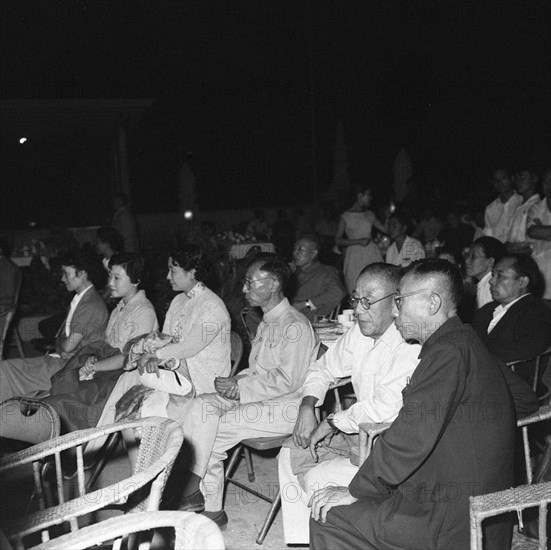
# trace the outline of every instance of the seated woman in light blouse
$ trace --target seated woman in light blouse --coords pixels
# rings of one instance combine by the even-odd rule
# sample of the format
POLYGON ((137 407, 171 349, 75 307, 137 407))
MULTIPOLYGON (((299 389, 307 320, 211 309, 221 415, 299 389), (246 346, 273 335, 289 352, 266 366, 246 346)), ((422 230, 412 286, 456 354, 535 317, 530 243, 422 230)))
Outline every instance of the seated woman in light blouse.
POLYGON ((171 395, 178 396, 173 403, 181 411, 195 395, 214 392, 214 379, 218 376, 228 376, 230 371, 230 317, 222 300, 203 283, 210 273, 210 267, 204 258, 199 245, 187 244, 171 251, 168 261, 168 279, 173 289, 180 293, 172 300, 166 316, 161 337, 171 336, 173 341, 156 350, 143 353, 139 359, 140 367, 121 376, 102 413, 98 426, 111 423, 118 420, 150 416, 170 416, 167 409, 171 395), (170 364, 170 371, 162 367, 170 364))
POLYGON ((144 271, 144 259, 140 254, 124 253, 111 256, 107 265, 109 273, 108 289, 112 299, 120 299, 111 314, 106 328, 104 341, 86 347, 59 373, 53 378, 52 395, 46 400, 54 406, 60 415, 64 430, 69 431, 93 427, 123 368, 124 356, 121 352, 129 340, 158 329, 158 324, 154 307, 139 287, 144 271))

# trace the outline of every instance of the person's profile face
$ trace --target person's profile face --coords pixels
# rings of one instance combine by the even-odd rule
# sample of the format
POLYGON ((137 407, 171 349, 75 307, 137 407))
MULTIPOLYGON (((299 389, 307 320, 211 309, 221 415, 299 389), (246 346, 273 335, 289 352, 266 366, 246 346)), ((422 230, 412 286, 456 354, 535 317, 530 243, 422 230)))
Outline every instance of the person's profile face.
POLYGON ((475 277, 479 279, 492 270, 494 259, 486 257, 483 247, 474 244, 470 249, 465 261, 467 275, 471 277, 475 277))
POLYGON ((297 267, 301 267, 312 262, 315 257, 315 250, 312 245, 310 241, 303 239, 299 239, 295 244, 293 251, 293 258, 294 262, 297 267))
POLYGON ((361 205, 365 207, 369 207, 372 201, 372 192, 371 190, 367 190, 363 193, 359 193, 359 201, 361 205))
POLYGON ((195 279, 195 270, 187 271, 173 262, 172 258, 169 258, 168 265, 168 272, 167 277, 174 291, 181 292, 189 292, 195 285, 197 281, 195 279))
POLYGON ((517 192, 521 194, 526 192, 533 191, 537 182, 537 178, 528 170, 524 170, 516 174, 515 181, 515 188, 517 192))
POLYGON ((504 258, 497 263, 490 280, 490 291, 493 299, 503 305, 505 305, 515 300, 525 294, 527 289, 527 278, 519 276, 514 266, 515 261, 511 258, 504 258))
POLYGON ((492 184, 495 190, 500 194, 504 193, 512 189, 513 185, 513 181, 507 172, 503 170, 497 170, 493 173, 492 180, 492 184))
POLYGON ((62 275, 61 280, 69 292, 77 292, 83 283, 83 272, 78 271, 72 266, 62 266, 62 275))
POLYGON ((392 216, 389 221, 388 230, 389 237, 394 240, 405 234, 405 227, 400 220, 392 216))
POLYGON ((126 298, 130 296, 135 292, 136 286, 131 280, 123 267, 119 265, 113 265, 109 271, 109 288, 111 292, 111 297, 116 298, 126 298))
POLYGON ((393 308, 394 321, 404 340, 415 340, 421 342, 425 341, 423 332, 426 328, 426 322, 431 293, 427 283, 421 278, 413 277, 410 273, 401 278, 397 291, 393 308))
POLYGON ((242 289, 246 299, 250 306, 254 307, 258 306, 262 307, 268 303, 271 297, 274 277, 268 273, 261 270, 259 266, 263 265, 259 263, 253 263, 247 270, 244 280, 242 289))

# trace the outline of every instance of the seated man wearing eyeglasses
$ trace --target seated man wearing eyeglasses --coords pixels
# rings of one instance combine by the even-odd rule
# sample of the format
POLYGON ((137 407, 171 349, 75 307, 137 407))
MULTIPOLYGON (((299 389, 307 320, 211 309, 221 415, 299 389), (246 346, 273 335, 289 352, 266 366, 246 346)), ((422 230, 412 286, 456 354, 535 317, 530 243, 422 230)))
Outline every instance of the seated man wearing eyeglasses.
POLYGON ((358 470, 358 424, 364 422, 388 422, 394 420, 402 405, 402 391, 418 362, 420 346, 407 344, 394 324, 392 300, 403 272, 401 268, 391 264, 375 263, 364 268, 357 279, 356 288, 350 301, 355 310, 356 322, 324 355, 310 366, 304 386, 298 419, 293 432, 293 440, 281 450, 279 458, 279 476, 281 491, 285 543, 290 544, 307 544, 309 539, 309 514, 308 502, 315 490, 329 485, 347 486, 358 470), (330 415, 318 425, 314 410, 322 404, 329 386, 341 378, 350 376, 357 400, 350 408, 330 415))
POLYGON ((222 528, 228 523, 228 518, 222 507, 224 484, 224 462, 228 451, 244 439, 254 437, 284 436, 292 432, 308 365, 317 351, 316 338, 309 321, 290 304, 284 293, 290 274, 289 265, 279 257, 264 260, 256 260, 248 267, 242 290, 249 305, 262 308, 263 317, 252 343, 248 368, 233 376, 216 378, 214 384, 217 393, 204 394, 196 397, 184 418, 180 419, 185 431, 187 444, 191 446, 193 454, 189 469, 191 473, 179 509, 204 513, 222 528))
MULTIPOLYGON (((403 406, 389 429, 378 437, 372 451, 348 486, 324 488, 316 491, 311 500, 312 514, 310 529, 312 549, 350 548, 408 550, 469 549, 469 496, 490 493, 511 487, 513 480, 514 437, 516 421, 514 404, 501 365, 486 348, 471 327, 463 324, 457 316, 457 305, 462 293, 463 282, 460 272, 446 260, 429 259, 416 262, 407 269, 398 286, 394 312, 396 326, 406 340, 413 339, 421 343, 420 361, 403 393, 403 406)), ((505 550, 510 548, 512 531, 509 518, 498 517, 485 521, 485 549, 505 550)))
POLYGON ((294 271, 292 278, 291 302, 294 307, 312 321, 315 315, 320 316, 328 316, 340 304, 346 293, 338 271, 332 266, 321 264, 318 259, 320 244, 316 236, 304 236, 295 243, 293 251, 293 260, 291 267, 294 271))

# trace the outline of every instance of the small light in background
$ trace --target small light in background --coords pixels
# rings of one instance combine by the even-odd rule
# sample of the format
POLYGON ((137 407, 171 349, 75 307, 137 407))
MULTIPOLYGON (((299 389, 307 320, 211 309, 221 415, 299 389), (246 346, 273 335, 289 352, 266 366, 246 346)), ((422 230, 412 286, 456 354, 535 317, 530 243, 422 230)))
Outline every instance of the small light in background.
POLYGON ((184 213, 184 218, 189 221, 191 221, 193 218, 193 211, 191 210, 186 210, 184 213))
POLYGON ((391 201, 389 209, 390 213, 394 213, 396 209, 396 207, 394 203, 394 202, 391 201))
POLYGON ((23 143, 27 142, 27 138, 25 137, 23 137, 19 139, 19 143, 21 144, 25 144, 23 143))

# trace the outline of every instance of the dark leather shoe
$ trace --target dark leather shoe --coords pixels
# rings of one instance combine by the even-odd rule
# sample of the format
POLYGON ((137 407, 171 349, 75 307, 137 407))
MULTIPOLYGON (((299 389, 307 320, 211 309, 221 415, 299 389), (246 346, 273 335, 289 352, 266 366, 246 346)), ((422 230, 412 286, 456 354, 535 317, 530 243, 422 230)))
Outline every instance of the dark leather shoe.
POLYGON ((205 502, 202 493, 198 490, 190 495, 181 499, 178 506, 178 510, 182 511, 197 512, 203 512, 205 507, 205 502))
POLYGON ((217 524, 221 531, 225 530, 228 524, 228 517, 224 510, 218 511, 203 511, 201 514, 207 517, 213 521, 217 524))

